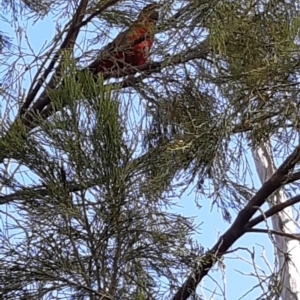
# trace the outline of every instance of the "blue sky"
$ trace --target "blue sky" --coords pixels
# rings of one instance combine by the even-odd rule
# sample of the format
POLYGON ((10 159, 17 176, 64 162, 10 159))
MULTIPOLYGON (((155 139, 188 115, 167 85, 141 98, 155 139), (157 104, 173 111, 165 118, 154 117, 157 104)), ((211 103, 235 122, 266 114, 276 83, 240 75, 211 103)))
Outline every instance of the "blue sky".
MULTIPOLYGON (((225 272, 226 292, 226 299, 238 299, 258 282, 247 276, 243 276, 238 272, 243 272, 247 274, 253 271, 253 267, 247 262, 252 260, 246 249, 251 250, 255 248, 256 263, 264 270, 269 273, 269 272, 262 256, 264 254, 272 266, 274 249, 266 235, 255 233, 251 233, 241 238, 234 246, 234 248, 241 247, 245 249, 237 252, 244 260, 238 259, 232 254, 225 260, 226 268, 225 272)), ((195 203, 196 193, 190 189, 178 201, 178 206, 174 210, 186 216, 195 217, 195 224, 203 223, 200 230, 201 233, 194 237, 207 249, 211 248, 215 243, 220 235, 226 231, 230 225, 222 220, 222 212, 215 207, 211 207, 212 199, 207 199, 201 200, 202 209, 198 209, 195 203)), ((27 32, 29 42, 34 50, 38 52, 46 42, 51 40, 55 32, 55 25, 51 16, 37 22, 29 21, 23 27, 27 32)), ((219 295, 220 290, 215 291, 217 294, 212 298, 210 290, 213 291, 216 285, 214 280, 218 282, 222 287, 223 281, 221 272, 212 271, 202 284, 203 289, 207 297, 206 299, 224 299, 224 295, 219 295), (210 275, 213 279, 209 279, 210 275)), ((13 29, 8 25, 0 21, 1 30, 12 36, 15 36, 13 29)), ((252 179, 248 178, 249 187, 254 182, 256 188, 260 188, 258 177, 254 175, 252 179)), ((252 300, 259 295, 259 291, 250 294, 242 299, 252 300)), ((255 168, 249 153, 248 157, 254 174, 255 174, 255 168)), ((25 90, 30 83, 30 77, 24 83, 25 90)), ((232 212, 233 220, 236 214, 232 212)), ((26 47, 24 38, 24 47, 26 47)))

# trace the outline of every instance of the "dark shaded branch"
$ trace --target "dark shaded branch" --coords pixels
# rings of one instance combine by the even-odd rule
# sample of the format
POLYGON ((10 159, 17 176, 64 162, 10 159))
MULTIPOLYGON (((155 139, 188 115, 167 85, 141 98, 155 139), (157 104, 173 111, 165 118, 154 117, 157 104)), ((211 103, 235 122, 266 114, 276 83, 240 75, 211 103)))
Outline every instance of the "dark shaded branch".
POLYGON ((187 52, 177 54, 169 58, 159 62, 150 62, 141 66, 137 67, 124 69, 121 74, 113 74, 112 78, 113 77, 121 77, 125 75, 133 75, 138 72, 142 72, 142 74, 136 77, 132 76, 126 79, 120 83, 115 84, 121 88, 131 87, 132 85, 137 83, 148 77, 149 75, 160 72, 162 70, 166 67, 177 65, 188 62, 194 59, 205 59, 209 52, 210 51, 209 40, 204 40, 201 44, 187 52))
MULTIPOLYGON (((0 205, 10 203, 14 201, 26 201, 26 199, 44 197, 51 195, 53 189, 45 184, 41 184, 33 187, 21 189, 13 193, 6 195, 0 195, 0 205)), ((71 193, 83 191, 95 186, 103 184, 99 178, 85 182, 83 184, 79 184, 73 181, 68 181, 63 178, 62 185, 64 189, 71 193)), ((162 150, 159 148, 154 148, 146 153, 132 160, 129 164, 131 169, 142 168, 143 162, 147 161, 152 157, 157 155, 162 150)), ((167 144, 162 147, 167 147, 167 144)))
MULTIPOLYGON (((75 21, 72 21, 72 23, 69 32, 73 33, 71 37, 70 38, 70 43, 65 46, 62 44, 63 48, 58 52, 60 54, 62 49, 73 49, 74 46, 81 27, 87 25, 87 20, 83 21, 84 16, 87 4, 87 2, 85 7, 81 9, 81 14, 77 14, 77 12, 74 17, 75 21)), ((47 87, 43 92, 42 94, 33 106, 32 108, 32 112, 34 113, 39 112, 39 113, 50 103, 50 99, 47 95, 47 89, 50 89, 55 88, 55 83, 60 76, 61 64, 60 64, 57 69, 55 73, 52 77, 47 87)), ((97 15, 98 15, 106 9, 112 5, 119 1, 120 0, 110 0, 100 8, 97 11, 97 15)), ((92 20, 91 16, 87 19, 92 20)))
MULTIPOLYGON (((52 114, 53 110, 50 104, 51 100, 47 93, 47 89, 54 89, 54 85, 50 82, 48 86, 30 110, 28 115, 22 119, 23 124, 25 125, 27 130, 30 130, 37 126, 33 122, 34 115, 39 114, 42 116, 42 119, 46 119, 52 114)), ((83 73, 83 72, 88 71, 95 75, 95 81, 97 78, 97 68, 101 62, 101 59, 97 59, 92 62, 89 66, 79 71, 83 73)), ((126 49, 136 45, 143 41, 147 38, 147 35, 142 35, 131 43, 131 44, 123 46, 118 48, 118 51, 125 51, 126 49)), ((113 73, 106 72, 102 74, 104 79, 108 79, 112 77, 121 77, 127 74, 125 72, 113 73)), ((138 69, 128 68, 131 73, 136 73, 138 69)), ((114 48, 113 43, 111 43, 106 46, 109 47, 114 48)), ((53 83, 55 78, 58 74, 54 75, 52 83, 53 83)), ((105 51, 101 55, 105 55, 105 51)), ((108 55, 112 55, 112 53, 108 53, 108 55)))
MULTIPOLYGON (((49 83, 37 101, 31 106, 33 107, 28 110, 44 81, 51 72, 63 49, 70 49, 73 47, 80 28, 95 16, 94 14, 90 16, 84 21, 82 21, 85 12, 86 0, 82 0, 72 21, 66 37, 57 53, 52 60, 40 80, 33 89, 28 96, 20 111, 21 122, 25 127, 25 131, 22 130, 24 139, 29 131, 37 126, 41 119, 47 119, 53 112, 51 105, 51 100, 47 94, 47 90, 55 87, 55 83, 60 72, 61 63, 57 68, 49 83), (33 121, 37 116, 41 117, 38 122, 33 121)), ((137 83, 151 74, 160 71, 165 67, 174 64, 184 63, 190 60, 198 58, 204 58, 208 54, 210 49, 208 39, 196 48, 190 49, 174 56, 161 62, 149 63, 136 68, 127 68, 123 71, 118 73, 107 73, 103 74, 104 80, 113 77, 121 77, 139 72, 143 72, 143 74, 137 78, 134 78, 134 83, 131 77, 129 80, 125 79, 123 83, 119 84, 119 88, 125 88, 137 83)), ((10 138, 10 134, 16 126, 17 129, 18 127, 19 118, 17 118, 12 125, 4 139, 8 141, 10 138)), ((97 11, 100 12, 117 2, 116 0, 110 0, 97 11)), ((7 155, 4 151, 4 149, 0 150, 0 161, 3 161, 7 155)), ((179 12, 173 16, 174 19, 178 18, 182 12, 179 12)), ((92 70, 90 68, 86 68, 80 71, 92 70)), ((182 9, 182 11, 186 10, 186 7, 182 9)), ((141 37, 143 40, 145 37, 141 37)))
POLYGON ((265 182, 255 195, 249 202, 244 209, 241 210, 231 227, 223 234, 215 245, 202 258, 199 267, 192 273, 178 290, 172 299, 173 300, 185 300, 195 293, 197 286, 205 275, 206 276, 212 267, 226 252, 246 231, 245 227, 249 221, 270 195, 285 184, 286 178, 290 171, 294 169, 295 165, 300 161, 300 146, 297 146, 292 153, 282 164, 269 180, 265 182))
MULTIPOLYGON (((14 201, 25 201, 26 199, 33 198, 45 197, 50 195, 51 191, 52 190, 45 185, 40 185, 33 187, 29 188, 25 188, 13 193, 6 195, 0 196, 0 205, 5 204, 7 204, 14 201)), ((63 185, 67 187, 69 193, 70 192, 75 192, 82 191, 94 186, 100 182, 98 181, 99 182, 92 181, 94 182, 88 182, 83 185, 78 184, 73 182, 62 182, 63 185)))
MULTIPOLYGON (((55 56, 51 60, 42 77, 37 83, 35 87, 28 96, 26 100, 20 110, 20 116, 24 115, 28 107, 30 106, 42 85, 43 83, 51 72, 55 64, 58 60, 61 54, 63 49, 72 49, 74 46, 76 40, 79 33, 80 27, 78 26, 82 21, 84 17, 88 1, 89 0, 82 0, 79 5, 75 13, 69 29, 65 38, 55 56)), ((58 74, 54 74, 50 80, 49 87, 50 87, 54 84, 55 76, 58 74)), ((38 102, 36 102, 33 108, 35 110, 39 108, 38 102)), ((55 73, 59 72, 61 66, 58 67, 55 73)))
POLYGON ((251 220, 246 224, 245 229, 249 229, 257 225, 266 219, 272 216, 286 208, 300 202, 300 195, 298 195, 282 203, 275 205, 269 209, 262 215, 261 215, 251 220))
POLYGON ((268 229, 256 229, 250 228, 245 230, 246 232, 263 233, 272 234, 284 237, 291 239, 300 241, 300 238, 298 234, 291 234, 277 231, 268 229))
MULTIPOLYGON (((35 97, 42 85, 45 80, 52 70, 59 57, 63 49, 72 49, 79 33, 80 28, 86 25, 96 16, 112 5, 118 2, 120 0, 111 0, 106 3, 100 8, 93 13, 82 22, 87 3, 85 0, 82 1, 75 14, 69 29, 67 35, 60 48, 55 55, 44 73, 41 79, 33 90, 28 96, 20 111, 20 115, 22 116, 33 101, 35 97)), ((45 89, 40 97, 32 107, 32 113, 41 112, 50 102, 45 89)), ((47 88, 54 88, 61 66, 60 64, 55 73, 52 77, 49 83, 47 88)), ((175 20, 180 17, 189 5, 187 5, 173 16, 170 20, 175 20)), ((96 59, 89 67, 84 69, 83 72, 87 69, 93 73, 93 69, 99 64, 99 59, 96 59)), ((146 38, 146 36, 140 36, 137 40, 133 41, 133 45, 128 45, 125 47, 133 46, 138 44, 146 38)), ((114 74, 107 73, 103 76, 105 80, 114 76, 114 74)), ((117 77, 121 77, 127 74, 123 73, 117 77)), ((101 54, 104 51, 100 51, 101 54)), ((26 120, 23 121, 26 123, 26 120)))
MULTIPOLYGON (((131 76, 120 83, 115 84, 120 88, 125 88, 130 87, 151 75, 151 74, 160 72, 162 69, 171 65, 176 65, 180 64, 185 63, 194 59, 204 59, 210 51, 209 41, 205 40, 202 44, 194 48, 189 50, 188 52, 180 53, 162 61, 158 62, 150 62, 144 65, 136 67, 129 67, 114 73, 103 73, 104 80, 113 77, 121 77, 129 75, 133 75, 139 72, 143 73, 137 77, 131 76)), ((45 120, 53 113, 53 109, 50 104, 46 109, 45 107, 51 103, 50 99, 47 95, 44 99, 38 100, 40 104, 42 103, 45 110, 41 111, 40 116, 45 120)), ((26 115, 26 119, 23 119, 23 123, 26 127, 27 131, 34 129, 38 124, 33 122, 34 116, 37 113, 31 112, 26 115)), ((91 71, 94 64, 93 62, 89 67, 83 69, 79 72, 91 71)), ((95 75, 95 80, 96 80, 98 75, 95 75)))
POLYGON ((300 179, 300 171, 296 171, 298 172, 295 172, 291 174, 288 175, 286 180, 286 184, 289 184, 294 182, 300 179))
POLYGON ((120 1, 121 0, 112 0, 108 1, 98 9, 94 12, 88 17, 83 21, 75 27, 77 29, 87 25, 90 21, 91 22, 94 17, 98 16, 106 9, 120 1))
MULTIPOLYGON (((20 190, 10 194, 0 196, 0 205, 10 203, 14 201, 21 200, 22 202, 25 198, 44 197, 49 196, 53 188, 48 188, 48 186, 44 184, 41 184, 33 187, 20 189, 20 190)), ((81 185, 72 181, 67 181, 61 183, 67 191, 71 193, 73 192, 77 192, 86 190, 94 186, 98 185, 102 183, 98 177, 96 180, 92 180, 84 183, 84 185, 81 185)), ((130 163, 130 168, 134 169, 141 165, 144 161, 148 161, 149 157, 155 155, 156 151, 160 151, 157 149, 153 149, 148 152, 134 159, 130 163)))

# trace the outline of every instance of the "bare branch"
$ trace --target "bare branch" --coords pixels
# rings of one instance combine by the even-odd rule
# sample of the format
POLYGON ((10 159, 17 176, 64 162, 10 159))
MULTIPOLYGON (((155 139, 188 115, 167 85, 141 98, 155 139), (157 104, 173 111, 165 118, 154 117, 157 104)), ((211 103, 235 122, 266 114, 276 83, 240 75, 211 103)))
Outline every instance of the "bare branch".
POLYGON ((262 233, 278 235, 284 237, 294 240, 296 240, 300 241, 300 239, 299 235, 291 234, 277 231, 269 229, 264 229, 250 228, 245 230, 245 231, 248 232, 262 233))
POLYGON ((295 172, 291 174, 290 173, 287 177, 286 183, 289 184, 294 182, 300 179, 300 171, 296 171, 298 172, 295 172))
POLYGON ((248 229, 253 227, 257 225, 263 221, 267 218, 268 218, 283 210, 285 208, 293 205, 300 202, 300 195, 298 195, 294 197, 286 201, 286 202, 275 205, 271 208, 267 210, 264 214, 257 217, 251 220, 246 224, 245 228, 248 229))
POLYGON ((203 256, 201 264, 196 271, 191 274, 185 282, 178 290, 172 299, 173 300, 186 300, 194 293, 198 285, 204 276, 206 276, 209 271, 219 258, 223 256, 226 252, 246 231, 245 227, 251 218, 257 211, 260 206, 265 202, 268 197, 285 183, 285 177, 295 166, 299 162, 300 156, 300 146, 297 146, 292 153, 281 165, 269 180, 265 182, 256 194, 250 201, 245 208, 241 210, 231 227, 229 228, 213 247, 203 256))

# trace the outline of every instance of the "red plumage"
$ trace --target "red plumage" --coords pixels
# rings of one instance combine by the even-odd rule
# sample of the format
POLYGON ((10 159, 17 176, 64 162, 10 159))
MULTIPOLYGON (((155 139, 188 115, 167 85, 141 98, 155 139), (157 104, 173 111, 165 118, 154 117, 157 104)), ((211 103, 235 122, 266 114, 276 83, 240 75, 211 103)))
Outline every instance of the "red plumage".
POLYGON ((158 10, 160 6, 155 3, 147 6, 141 11, 137 19, 126 31, 122 32, 110 43, 101 51, 100 57, 89 66, 89 69, 95 74, 115 71, 119 69, 123 69, 127 66, 139 66, 146 63, 152 46, 154 37, 156 24, 159 14, 158 10))

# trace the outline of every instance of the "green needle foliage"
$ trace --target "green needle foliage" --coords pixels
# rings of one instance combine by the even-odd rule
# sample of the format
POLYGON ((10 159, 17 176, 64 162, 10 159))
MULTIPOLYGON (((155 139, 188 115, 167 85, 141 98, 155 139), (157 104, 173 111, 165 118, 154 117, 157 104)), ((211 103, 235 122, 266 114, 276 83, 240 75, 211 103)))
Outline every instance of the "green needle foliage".
MULTIPOLYGON (((0 2, 0 6, 9 17, 12 30, 9 36, 0 30, 0 159, 1 214, 0 241, 0 294, 3 299, 115 299, 146 300, 163 299, 184 300, 193 295, 196 299, 205 297, 196 286, 217 261, 219 271, 225 269, 226 263, 218 249, 226 244, 228 250, 246 224, 239 223, 230 241, 224 240, 211 252, 204 254, 205 241, 197 242, 194 236, 199 230, 193 219, 174 212, 180 196, 192 189, 199 195, 197 204, 201 207, 203 199, 217 205, 224 219, 229 223, 257 192, 252 182, 253 172, 250 166, 249 150, 271 139, 275 157, 282 161, 293 151, 299 131, 299 32, 300 24, 299 1, 193 1, 162 1, 158 27, 148 64, 135 69, 127 66, 115 73, 92 74, 88 67, 101 53, 101 49, 120 29, 132 23, 138 13, 149 1, 53 1, 0 2), (23 22, 32 22, 34 30, 47 15, 54 24, 51 37, 32 36, 23 22), (42 41, 38 50, 32 44, 32 38, 42 41), (182 284, 189 277, 193 285, 182 284)), ((272 271, 263 278, 257 277, 260 299, 279 295, 280 270, 272 271)), ((294 181, 288 191, 292 196, 298 186, 294 181)), ((222 286, 218 283, 216 288, 221 296, 222 286)), ((293 169, 283 176, 292 175, 293 169)))

